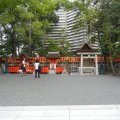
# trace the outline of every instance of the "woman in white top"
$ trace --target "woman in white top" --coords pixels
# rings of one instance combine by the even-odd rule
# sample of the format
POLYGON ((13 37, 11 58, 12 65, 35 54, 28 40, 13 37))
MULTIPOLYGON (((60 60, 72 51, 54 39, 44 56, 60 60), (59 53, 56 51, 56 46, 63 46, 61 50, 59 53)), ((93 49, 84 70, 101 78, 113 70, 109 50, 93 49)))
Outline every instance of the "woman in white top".
POLYGON ((35 78, 40 78, 40 68, 39 70, 40 64, 38 60, 36 60, 34 64, 35 70, 35 78))

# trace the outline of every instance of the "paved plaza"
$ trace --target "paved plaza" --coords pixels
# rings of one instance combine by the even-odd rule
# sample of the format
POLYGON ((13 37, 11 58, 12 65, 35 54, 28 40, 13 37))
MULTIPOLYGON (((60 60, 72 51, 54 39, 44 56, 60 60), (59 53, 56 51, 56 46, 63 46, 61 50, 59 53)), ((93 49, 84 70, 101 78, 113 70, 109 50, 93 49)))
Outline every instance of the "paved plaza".
POLYGON ((19 74, 6 74, 4 75, 0 75, 0 120, 120 120, 120 79, 119 77, 111 76, 91 76, 69 75, 46 75, 48 74, 41 75, 41 79, 35 79, 33 75, 29 74, 28 75, 23 77, 19 74))
POLYGON ((98 105, 100 106, 93 105, 91 106, 85 105, 81 106, 43 106, 26 106, 8 107, 0 107, 0 120, 120 120, 120 105, 98 105))
POLYGON ((28 74, 28 75, 23 77, 19 74, 6 74, 4 75, 0 75, 0 106, 41 106, 68 105, 116 105, 120 104, 120 77, 110 76, 111 75, 91 76, 70 75, 54 75, 42 74, 40 78, 36 80, 32 74, 28 74))

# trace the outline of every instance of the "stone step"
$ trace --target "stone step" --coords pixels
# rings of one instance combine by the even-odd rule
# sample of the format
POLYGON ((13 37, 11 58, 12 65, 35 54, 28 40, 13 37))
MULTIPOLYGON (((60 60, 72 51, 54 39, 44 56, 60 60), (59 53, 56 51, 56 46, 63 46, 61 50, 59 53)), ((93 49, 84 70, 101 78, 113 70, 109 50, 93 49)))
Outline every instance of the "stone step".
POLYGON ((49 74, 56 74, 56 70, 54 69, 50 69, 49 72, 49 74))
POLYGON ((69 106, 16 106, 1 106, 0 109, 0 120, 120 120, 120 105, 85 105, 71 106, 71 105, 69 106))

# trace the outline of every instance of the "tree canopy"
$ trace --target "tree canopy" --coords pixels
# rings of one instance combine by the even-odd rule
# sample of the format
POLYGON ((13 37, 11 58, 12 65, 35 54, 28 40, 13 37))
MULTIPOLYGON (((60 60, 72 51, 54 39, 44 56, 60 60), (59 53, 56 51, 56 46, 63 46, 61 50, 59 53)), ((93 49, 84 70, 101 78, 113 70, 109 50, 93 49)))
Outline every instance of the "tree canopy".
POLYGON ((103 36, 102 34, 101 42, 100 40, 102 52, 104 56, 110 56, 111 67, 113 72, 114 73, 115 73, 113 65, 113 60, 117 58, 120 58, 120 13, 119 15, 120 11, 120 1, 118 0, 105 0, 107 1, 101 0, 100 3, 100 10, 98 20, 96 24, 96 27, 99 33, 102 32, 103 36))
POLYGON ((120 13, 120 1, 118 0, 95 0, 97 1, 91 0, 78 0, 74 2, 74 3, 77 9, 79 9, 79 11, 76 17, 77 19, 77 23, 75 24, 74 29, 77 29, 83 27, 87 29, 88 41, 90 41, 92 37, 93 38, 95 42, 95 40, 99 40, 99 45, 103 56, 110 56, 110 60, 111 66, 113 73, 115 72, 113 66, 113 60, 116 58, 120 58, 120 13), (91 37, 93 32, 94 34, 95 32, 95 36, 91 37), (97 37, 96 35, 97 32, 97 37))
MULTIPOLYGON (((1 44, 2 44, 6 47, 8 52, 14 54, 12 55, 16 55, 16 51, 22 49, 22 53, 23 52, 30 55, 34 54, 35 52, 40 53, 43 51, 43 54, 48 49, 49 51, 52 47, 52 50, 58 50, 62 49, 58 46, 55 47, 55 43, 51 41, 48 43, 50 43, 49 47, 45 48, 45 41, 49 40, 47 34, 51 29, 50 23, 55 23, 57 22, 59 18, 55 15, 54 10, 59 9, 60 6, 65 6, 66 10, 73 9, 78 9, 79 11, 76 17, 77 18, 77 22, 74 27, 76 29, 83 27, 87 30, 88 40, 91 40, 91 37, 92 33, 95 33, 95 36, 93 36, 94 41, 99 39, 99 44, 103 55, 106 56, 110 56, 111 60, 111 68, 112 66, 113 60, 118 57, 120 57, 120 13, 120 0, 77 0, 73 2, 69 2, 68 0, 1 0, 0 3, 0 38, 1 44)), ((64 51, 66 49, 64 49, 60 51, 64 51)))
POLYGON ((49 28, 50 24, 50 23, 58 21, 56 20, 58 19, 53 11, 54 11, 56 7, 54 3, 55 2, 53 2, 49 0, 15 0, 17 1, 11 0, 12 1, 6 0, 2 0, 0 4, 1 5, 0 10, 0 23, 2 32, 4 32, 4 39, 6 40, 6 44, 11 53, 14 53, 12 54, 16 55, 16 49, 22 46, 25 48, 29 48, 28 50, 30 56, 31 54, 31 48, 32 46, 36 47, 36 44, 34 43, 39 43, 39 45, 41 44, 41 40, 43 35, 45 31, 43 30, 49 28))

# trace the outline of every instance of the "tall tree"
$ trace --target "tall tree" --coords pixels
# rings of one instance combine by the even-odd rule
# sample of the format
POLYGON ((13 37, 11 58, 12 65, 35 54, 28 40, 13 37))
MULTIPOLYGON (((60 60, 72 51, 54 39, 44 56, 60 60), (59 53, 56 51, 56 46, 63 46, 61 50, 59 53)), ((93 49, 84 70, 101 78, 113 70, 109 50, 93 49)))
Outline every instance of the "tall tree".
POLYGON ((120 56, 120 13, 119 15, 120 11, 120 1, 118 0, 105 0, 107 1, 101 0, 100 3, 100 12, 99 17, 97 22, 96 27, 98 30, 98 32, 102 32, 103 34, 101 41, 101 46, 104 56, 109 55, 110 57, 110 62, 112 71, 115 75, 114 65, 113 67, 113 62, 116 57, 120 57, 119 54, 120 56))
POLYGON ((77 16, 78 21, 76 25, 75 24, 75 28, 86 27, 87 29, 88 40, 90 40, 91 32, 93 32, 93 31, 98 33, 98 39, 101 40, 100 43, 100 47, 102 50, 102 54, 105 56, 110 56, 111 70, 112 68, 113 73, 115 73, 114 67, 113 65, 113 61, 116 57, 120 57, 120 21, 120 1, 118 0, 95 0, 97 1, 89 0, 78 0, 80 1, 75 1, 75 5, 80 11, 77 16), (93 6, 94 7, 90 7, 92 4, 93 6), (94 2, 94 4, 98 4, 97 5, 93 5, 94 2), (100 36, 101 35, 103 36, 100 36))
POLYGON ((11 47, 11 53, 12 51, 13 55, 16 55, 16 47, 21 45, 25 47, 25 46, 29 48, 29 55, 31 55, 31 49, 33 45, 35 38, 34 36, 39 36, 36 38, 40 38, 44 33, 44 28, 45 28, 49 27, 49 23, 56 21, 48 16, 54 15, 55 18, 55 16, 53 12, 55 8, 55 4, 51 1, 47 0, 21 0, 15 0, 17 1, 11 0, 12 1, 6 0, 2 0, 0 5, 2 6, 0 9, 0 23, 4 32, 4 34, 7 40, 7 43, 9 43, 11 47))

